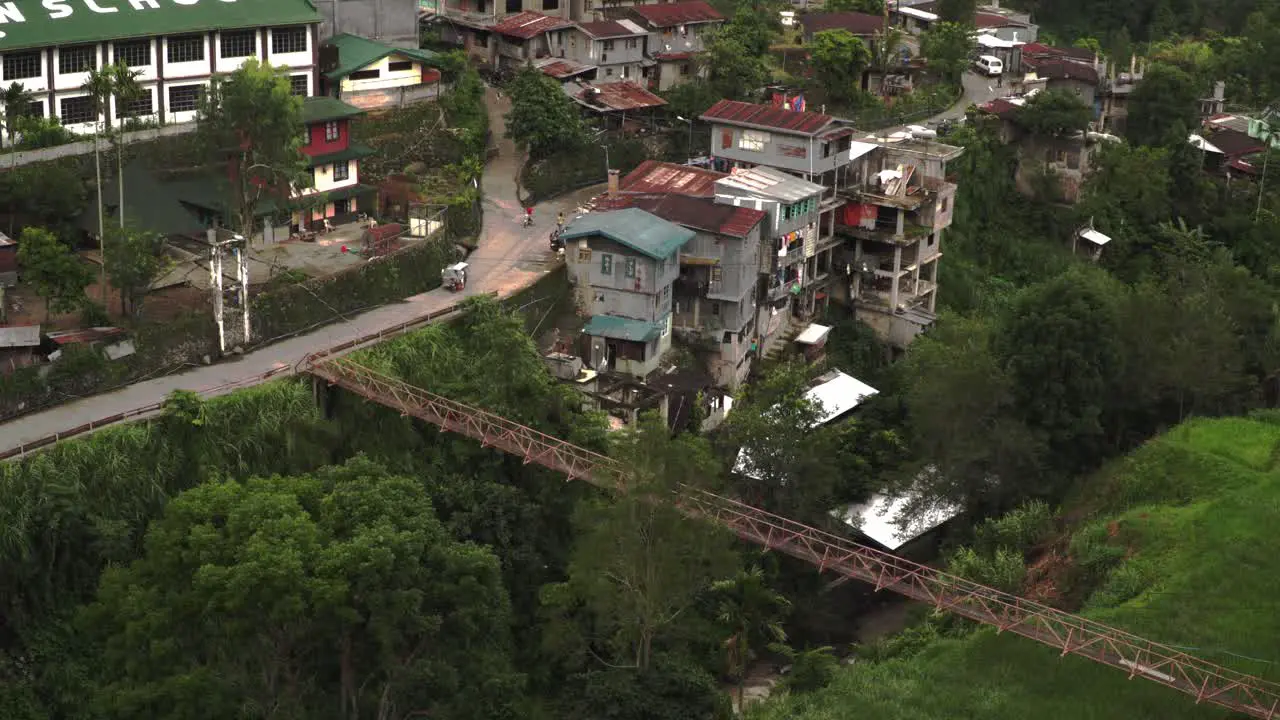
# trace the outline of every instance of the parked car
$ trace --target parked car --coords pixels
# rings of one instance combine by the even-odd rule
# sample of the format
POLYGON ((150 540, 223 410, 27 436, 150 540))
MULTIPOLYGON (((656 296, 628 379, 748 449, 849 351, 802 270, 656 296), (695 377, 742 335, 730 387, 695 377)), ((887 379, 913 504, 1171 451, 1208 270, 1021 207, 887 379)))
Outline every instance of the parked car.
POLYGON ((979 72, 992 77, 1001 75, 1003 71, 1003 63, 1001 59, 997 57, 989 55, 980 55, 974 63, 979 72))

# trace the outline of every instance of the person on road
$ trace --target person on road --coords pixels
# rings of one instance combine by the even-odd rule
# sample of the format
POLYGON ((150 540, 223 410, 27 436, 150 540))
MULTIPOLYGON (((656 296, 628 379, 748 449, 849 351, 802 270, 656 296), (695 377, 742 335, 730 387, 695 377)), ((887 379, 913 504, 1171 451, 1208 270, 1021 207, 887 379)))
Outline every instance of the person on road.
POLYGON ((534 209, 531 207, 527 207, 525 210, 524 226, 531 226, 533 223, 533 217, 534 209))
POLYGON ((557 214, 557 228, 562 230, 565 223, 564 213, 562 211, 557 214))

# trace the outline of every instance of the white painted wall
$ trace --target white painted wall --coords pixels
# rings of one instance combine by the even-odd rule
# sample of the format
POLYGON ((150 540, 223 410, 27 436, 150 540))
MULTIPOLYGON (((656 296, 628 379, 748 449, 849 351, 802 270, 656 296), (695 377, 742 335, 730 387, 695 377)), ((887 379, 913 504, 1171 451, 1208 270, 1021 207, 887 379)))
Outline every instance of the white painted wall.
POLYGON ((421 63, 413 60, 409 70, 392 71, 388 68, 392 62, 399 62, 410 61, 408 57, 396 54, 392 54, 360 70, 379 70, 379 78, 356 80, 344 78, 341 83, 341 92, 355 92, 371 90, 382 90, 416 85, 420 83, 423 69, 421 63))
POLYGON ((354 159, 348 162, 349 174, 348 179, 339 181, 333 180, 333 165, 323 165, 315 168, 315 192, 326 192, 358 184, 358 161, 354 159))

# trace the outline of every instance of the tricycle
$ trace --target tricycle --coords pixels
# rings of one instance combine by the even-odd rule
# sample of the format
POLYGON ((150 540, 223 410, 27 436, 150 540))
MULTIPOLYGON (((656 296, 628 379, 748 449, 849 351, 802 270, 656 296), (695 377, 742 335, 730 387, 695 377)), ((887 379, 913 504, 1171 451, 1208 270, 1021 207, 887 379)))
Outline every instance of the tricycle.
POLYGON ((463 262, 458 262, 442 269, 442 283, 445 288, 454 292, 459 292, 464 290, 466 282, 466 272, 469 264, 463 262))

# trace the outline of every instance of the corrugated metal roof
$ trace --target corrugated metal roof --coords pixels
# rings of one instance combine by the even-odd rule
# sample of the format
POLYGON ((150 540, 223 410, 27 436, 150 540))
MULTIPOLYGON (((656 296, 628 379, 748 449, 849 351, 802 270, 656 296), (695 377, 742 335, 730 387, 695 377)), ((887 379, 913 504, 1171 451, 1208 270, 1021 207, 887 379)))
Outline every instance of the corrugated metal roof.
POLYGON ((979 12, 975 14, 975 25, 979 28, 1023 27, 1028 27, 1027 24, 1009 17, 1000 14, 979 12))
POLYGON ((656 60, 661 61, 681 61, 690 59, 700 54, 696 52, 672 52, 670 53, 654 53, 652 57, 656 60))
POLYGON ((589 107, 607 112, 636 110, 663 106, 667 104, 666 100, 635 83, 627 81, 595 84, 588 85, 574 96, 589 107))
POLYGON ((590 213, 575 219, 566 226, 561 236, 565 241, 595 235, 601 235, 657 260, 668 258, 695 237, 693 231, 662 219, 652 214, 636 208, 628 208, 619 211, 590 213))
POLYGON ((586 335, 638 342, 647 342, 659 337, 665 328, 662 324, 642 321, 611 315, 596 315, 591 317, 581 332, 586 335))
POLYGON ((827 128, 835 120, 832 116, 819 113, 791 111, 764 105, 727 100, 721 100, 705 112, 700 118, 705 121, 764 128, 794 134, 812 136, 827 128))
POLYGON ((548 31, 572 27, 572 23, 562 19, 531 11, 526 11, 506 18, 492 26, 491 30, 500 34, 521 39, 529 39, 548 31))
POLYGON ((18 348, 39 346, 40 342, 40 325, 29 326, 0 327, 0 348, 18 348))
POLYGON ((680 165, 652 160, 646 160, 619 182, 620 189, 631 192, 644 193, 676 193, 684 195, 710 198, 715 196, 715 180, 727 177, 727 174, 700 168, 680 165))
POLYGON ((121 328, 108 326, 99 326, 97 327, 46 333, 50 340, 59 345, 95 342, 124 336, 126 331, 121 328))
POLYGON ((390 55, 399 55, 423 63, 435 62, 439 55, 429 50, 412 48, 401 48, 347 33, 341 33, 325 41, 324 45, 337 49, 339 66, 321 73, 327 78, 333 80, 345 77, 390 55))
POLYGON ((557 79, 564 79, 596 69, 596 66, 584 64, 573 60, 561 58, 545 58, 534 62, 535 66, 544 74, 557 79))
POLYGON ((767 216, 766 212, 750 208, 717 203, 711 198, 672 194, 623 194, 615 197, 604 197, 599 204, 599 208, 613 210, 631 207, 643 210, 666 220, 686 227, 731 237, 744 238, 767 216))
POLYGON ((13 245, 17 243, 2 232, 0 232, 0 247, 3 247, 13 245))
POLYGON ((723 187, 744 190, 764 197, 789 203, 798 201, 820 193, 824 190, 823 186, 818 185, 766 166, 758 166, 754 168, 734 171, 731 175, 716 182, 717 190, 723 187))
POLYGON ((632 23, 626 23, 610 20, 577 23, 577 27, 590 36, 597 39, 602 39, 618 37, 624 37, 647 34, 645 30, 632 23))
POLYGON ((687 2, 665 3, 636 6, 630 9, 650 24, 656 27, 668 27, 693 23, 721 21, 725 18, 708 3, 702 0, 692 0, 687 2))
POLYGON ((885 20, 882 16, 850 11, 848 12, 834 12, 812 13, 802 15, 796 19, 803 25, 806 35, 810 35, 819 32, 838 29, 845 30, 857 36, 869 36, 884 30, 885 20))

